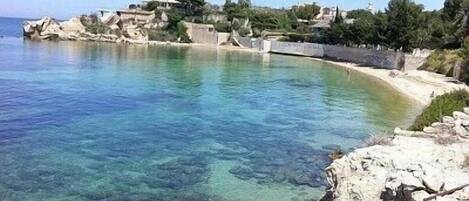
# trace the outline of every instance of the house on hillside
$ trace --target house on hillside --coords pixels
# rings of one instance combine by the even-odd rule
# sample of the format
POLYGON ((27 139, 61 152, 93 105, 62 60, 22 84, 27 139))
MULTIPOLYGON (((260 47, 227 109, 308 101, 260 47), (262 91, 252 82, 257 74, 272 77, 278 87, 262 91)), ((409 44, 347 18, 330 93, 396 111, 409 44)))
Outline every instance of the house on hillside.
POLYGON ((314 33, 321 33, 323 30, 328 29, 331 27, 331 21, 329 20, 319 20, 321 21, 316 21, 316 23, 312 25, 310 25, 311 31, 314 33))
POLYGON ((121 21, 126 22, 132 21, 137 22, 141 22, 145 23, 150 22, 155 19, 155 12, 151 11, 146 11, 139 9, 127 9, 125 10, 120 10, 116 11, 117 15, 120 17, 121 21))
POLYGON ((157 5, 157 9, 160 10, 168 10, 172 8, 177 7, 181 4, 179 1, 175 0, 145 0, 147 1, 142 1, 142 7, 144 7, 149 3, 156 3, 157 5))
POLYGON ((343 18, 345 19, 347 16, 347 11, 343 10, 339 10, 339 13, 337 13, 338 7, 323 7, 320 9, 320 13, 315 17, 315 20, 326 20, 333 21, 338 15, 338 14, 343 18))

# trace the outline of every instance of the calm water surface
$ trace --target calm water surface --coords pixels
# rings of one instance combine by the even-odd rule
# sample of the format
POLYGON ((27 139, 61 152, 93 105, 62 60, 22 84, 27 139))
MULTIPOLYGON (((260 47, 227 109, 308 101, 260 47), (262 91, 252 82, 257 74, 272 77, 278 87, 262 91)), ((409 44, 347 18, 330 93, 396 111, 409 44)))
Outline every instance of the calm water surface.
POLYGON ((339 146, 346 150, 358 146, 368 134, 389 131, 395 126, 401 125, 418 110, 416 105, 379 82, 355 73, 348 75, 342 68, 305 58, 182 47, 151 47, 72 42, 32 42, 9 37, 0 39, 0 200, 214 200, 271 201, 308 200, 320 198, 324 184, 323 169, 328 165, 328 152, 339 146))

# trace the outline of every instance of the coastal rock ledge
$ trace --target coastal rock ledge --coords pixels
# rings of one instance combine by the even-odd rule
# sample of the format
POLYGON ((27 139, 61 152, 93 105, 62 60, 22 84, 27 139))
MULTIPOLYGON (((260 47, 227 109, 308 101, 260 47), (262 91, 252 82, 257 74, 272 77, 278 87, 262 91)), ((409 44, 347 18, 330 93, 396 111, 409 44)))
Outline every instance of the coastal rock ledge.
POLYGON ((327 179, 330 186, 322 201, 365 201, 384 200, 388 201, 435 200, 469 200, 469 135, 467 131, 469 127, 469 108, 465 108, 465 112, 454 112, 453 117, 444 117, 442 122, 433 123, 431 127, 425 128, 423 132, 404 131, 396 128, 396 134, 391 140, 369 147, 358 149, 333 162, 326 170, 327 179))

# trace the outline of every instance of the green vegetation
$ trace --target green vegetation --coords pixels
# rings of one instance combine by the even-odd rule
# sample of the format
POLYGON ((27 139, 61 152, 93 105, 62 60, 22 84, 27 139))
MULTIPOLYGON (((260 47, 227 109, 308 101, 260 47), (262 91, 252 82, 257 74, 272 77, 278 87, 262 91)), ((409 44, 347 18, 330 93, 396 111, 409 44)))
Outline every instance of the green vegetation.
POLYGON ((314 19, 314 18, 320 11, 320 7, 314 3, 312 4, 306 4, 303 6, 293 6, 291 10, 296 16, 296 17, 300 19, 309 20, 314 19))
POLYGON ((109 30, 109 28, 107 26, 100 22, 92 24, 85 26, 87 32, 89 32, 95 34, 104 34, 108 32, 109 30))
POLYGON ((322 38, 317 38, 316 41, 332 44, 339 44, 353 47, 365 45, 368 46, 378 46, 409 52, 416 48, 436 49, 437 48, 450 48, 455 49, 460 48, 464 37, 468 35, 468 19, 469 0, 446 0, 444 9, 437 11, 423 11, 423 6, 418 4, 411 0, 391 0, 385 12, 380 12, 373 14, 364 10, 356 10, 350 11, 348 17, 356 20, 352 23, 348 23, 337 19, 330 29, 326 30, 321 34, 322 38))
POLYGON ((95 34, 104 34, 108 32, 109 30, 109 28, 101 22, 98 19, 97 15, 93 14, 88 16, 85 15, 80 17, 81 24, 82 23, 85 27, 87 32, 89 32, 95 34))
POLYGON ((455 66, 463 60, 458 50, 437 50, 430 55, 422 66, 417 69, 422 70, 424 70, 438 73, 443 74, 447 76, 453 76, 453 70, 455 66))
POLYGON ((427 108, 425 108, 421 115, 418 116, 414 123, 409 129, 415 131, 421 131, 424 127, 429 126, 433 123, 440 121, 443 116, 451 116, 454 111, 462 111, 464 107, 469 106, 469 93, 464 90, 455 91, 441 95, 436 97, 427 108))
POLYGON ((190 43, 192 42, 187 34, 187 28, 184 24, 183 22, 179 22, 177 25, 177 32, 176 34, 178 38, 179 42, 186 43, 190 43))
POLYGON ((176 42, 177 40, 177 38, 175 34, 171 33, 170 32, 166 30, 156 29, 150 29, 149 31, 148 29, 148 34, 149 40, 154 41, 165 41, 176 42))
POLYGON ((388 25, 387 39, 389 40, 389 45, 392 49, 397 50, 401 49, 406 52, 410 52, 412 49, 412 43, 416 34, 415 33, 419 26, 419 17, 423 9, 423 5, 418 5, 410 0, 393 0, 389 2, 389 4, 386 13, 389 19, 393 19, 394 20, 389 20, 388 25))

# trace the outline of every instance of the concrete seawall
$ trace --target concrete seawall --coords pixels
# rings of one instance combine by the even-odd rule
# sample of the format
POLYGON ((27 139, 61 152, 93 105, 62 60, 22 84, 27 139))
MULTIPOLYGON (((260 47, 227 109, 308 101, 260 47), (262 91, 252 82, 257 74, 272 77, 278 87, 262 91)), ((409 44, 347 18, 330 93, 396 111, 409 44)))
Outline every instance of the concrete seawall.
POLYGON ((352 48, 340 46, 327 45, 314 43, 302 43, 290 42, 270 41, 267 43, 264 41, 260 43, 247 40, 242 37, 243 45, 248 48, 253 48, 261 50, 265 52, 293 55, 321 58, 326 58, 334 60, 357 63, 357 64, 371 66, 388 69, 399 69, 414 70, 424 63, 427 55, 418 55, 405 54, 401 52, 385 51, 381 51, 372 49, 358 48, 352 48), (270 47, 263 47, 268 43, 270 47), (259 47, 251 44, 259 44, 259 47))

